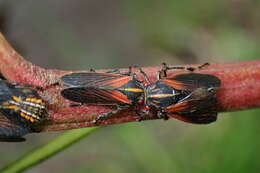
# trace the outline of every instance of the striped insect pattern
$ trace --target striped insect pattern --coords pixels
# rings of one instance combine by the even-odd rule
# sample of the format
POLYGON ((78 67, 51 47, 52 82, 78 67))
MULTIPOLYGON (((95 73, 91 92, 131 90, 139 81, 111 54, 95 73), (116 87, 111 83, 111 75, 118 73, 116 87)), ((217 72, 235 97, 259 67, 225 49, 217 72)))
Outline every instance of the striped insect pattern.
POLYGON ((40 123, 45 120, 48 116, 48 111, 45 103, 43 99, 39 95, 36 90, 29 87, 26 87, 21 84, 17 83, 11 83, 5 80, 0 80, 0 134, 1 138, 0 141, 8 141, 8 139, 18 139, 27 133, 34 131, 33 126, 40 123))

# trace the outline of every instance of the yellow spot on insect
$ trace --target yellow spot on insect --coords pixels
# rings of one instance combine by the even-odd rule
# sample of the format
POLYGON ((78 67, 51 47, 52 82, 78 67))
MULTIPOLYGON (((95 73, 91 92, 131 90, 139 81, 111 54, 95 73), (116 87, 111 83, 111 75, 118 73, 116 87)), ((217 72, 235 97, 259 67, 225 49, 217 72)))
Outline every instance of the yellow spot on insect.
POLYGON ((27 115, 25 115, 24 118, 28 120, 31 118, 27 115))
POLYGON ((31 100, 31 98, 26 98, 25 100, 30 102, 31 100))
POLYGON ((36 99, 35 102, 40 104, 44 102, 40 99, 36 99))
POLYGON ((30 121, 31 117, 28 115, 27 114, 25 118, 30 121))
POLYGON ((138 88, 126 88, 123 90, 127 91, 134 92, 143 92, 145 90, 138 88))
POLYGON ((151 98, 161 98, 172 97, 177 95, 179 94, 157 94, 149 96, 151 98))
POLYGON ((25 100, 29 102, 38 103, 40 104, 44 102, 40 99, 36 98, 26 98, 25 100))
POLYGON ((24 113, 20 113, 20 116, 33 123, 37 121, 38 121, 38 120, 32 117, 31 116, 24 113))
POLYGON ((24 113, 20 113, 21 117, 25 117, 26 115, 24 113))
POLYGON ((12 96, 13 100, 17 101, 15 102, 20 102, 22 100, 20 98, 16 96, 12 96))
POLYGON ((155 100, 152 101, 157 104, 160 103, 159 101, 155 100))
POLYGON ((18 110, 21 109, 17 106, 15 105, 9 105, 2 107, 6 109, 18 110))
POLYGON ((37 120, 32 117, 30 117, 30 120, 32 123, 36 121, 37 120))

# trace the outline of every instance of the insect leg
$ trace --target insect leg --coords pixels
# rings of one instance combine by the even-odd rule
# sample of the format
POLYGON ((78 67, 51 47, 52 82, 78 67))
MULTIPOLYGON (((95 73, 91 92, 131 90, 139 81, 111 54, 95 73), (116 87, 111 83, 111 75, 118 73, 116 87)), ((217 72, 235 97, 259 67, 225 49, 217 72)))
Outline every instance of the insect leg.
POLYGON ((166 113, 161 110, 160 109, 157 113, 158 118, 166 120, 170 119, 169 118, 166 113))
POLYGON ((140 73, 143 75, 145 83, 148 85, 149 84, 151 84, 151 82, 148 77, 146 73, 141 69, 143 68, 139 68, 140 73))
POLYGON ((111 117, 112 116, 116 114, 122 110, 123 110, 129 107, 129 105, 117 105, 117 109, 110 112, 98 115, 92 122, 93 124, 97 124, 100 120, 111 117))
POLYGON ((76 102, 75 104, 71 104, 68 106, 72 107, 76 107, 84 105, 82 104, 84 103, 79 103, 77 104, 76 102))
POLYGON ((166 77, 167 77, 167 71, 170 70, 186 70, 192 72, 198 69, 199 70, 205 67, 206 66, 210 65, 209 63, 205 63, 196 67, 192 67, 176 66, 169 66, 165 63, 162 63, 162 68, 158 73, 158 74, 157 78, 160 79, 163 77, 161 76, 166 77))
POLYGON ((207 62, 197 67, 199 70, 205 67, 205 66, 209 66, 211 64, 207 62))
MULTIPOLYGON (((144 120, 148 118, 145 117, 149 114, 149 109, 145 109, 143 110, 137 110, 136 113, 137 114, 139 115, 139 119, 138 120, 139 122, 144 120)), ((160 119, 168 120, 169 118, 166 113, 167 112, 165 112, 162 110, 158 110, 157 113, 157 117, 160 119)))

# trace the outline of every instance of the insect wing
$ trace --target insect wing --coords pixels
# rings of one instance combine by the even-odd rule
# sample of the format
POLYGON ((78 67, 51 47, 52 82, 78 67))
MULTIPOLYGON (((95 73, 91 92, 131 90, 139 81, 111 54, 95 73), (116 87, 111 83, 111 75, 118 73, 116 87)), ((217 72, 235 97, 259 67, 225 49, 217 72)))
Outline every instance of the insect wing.
POLYGON ((169 116, 176 118, 180 120, 192 123, 200 124, 204 124, 216 121, 217 117, 216 112, 217 99, 214 92, 209 90, 205 88, 198 88, 195 90, 189 95, 185 98, 179 101, 178 103, 168 106, 165 110, 169 116))
POLYGON ((188 113, 197 112, 214 111, 214 107, 215 108, 217 103, 217 99, 215 96, 215 95, 214 91, 209 91, 208 89, 204 88, 199 88, 195 90, 191 93, 191 94, 181 100, 175 104, 173 104, 167 107, 165 111, 169 113, 173 112, 180 113, 188 113))
POLYGON ((103 105, 116 104, 121 104, 123 103, 130 104, 130 100, 128 99, 126 95, 123 94, 119 91, 115 90, 111 90, 94 88, 76 87, 71 87, 73 88, 68 88, 61 91, 61 94, 63 97, 72 101, 88 104, 99 104, 103 105))
POLYGON ((29 132, 29 129, 20 125, 16 124, 8 119, 2 114, 0 114, 0 141, 3 142, 20 142, 25 141, 25 138, 21 137, 23 136, 29 132))
POLYGON ((132 77, 128 75, 124 75, 112 73, 97 73, 94 72, 90 73, 74 73, 62 76, 61 79, 64 83, 64 84, 69 86, 72 87, 92 87, 106 89, 112 89, 117 88, 125 84, 131 80, 132 80, 132 77))
POLYGON ((112 73, 73 73, 66 75, 62 76, 61 79, 64 83, 71 87, 65 89, 61 91, 62 96, 70 100, 77 102, 88 104, 130 104, 131 102, 124 93, 119 91, 118 89, 123 86, 129 82, 133 80, 132 76, 112 73))
POLYGON ((6 100, 10 98, 10 95, 12 95, 12 91, 13 85, 10 84, 5 81, 1 80, 0 81, 0 101, 2 101, 6 100))
POLYGON ((161 79, 164 83, 176 89, 183 90, 192 90, 198 88, 219 88, 221 84, 221 83, 220 79, 215 76, 207 74, 195 73, 183 73, 181 74, 173 75, 166 78, 161 79))
POLYGON ((208 124, 216 121, 217 119, 217 113, 215 112, 211 112, 213 113, 198 114, 192 113, 194 114, 185 114, 181 115, 177 114, 168 114, 168 116, 169 116, 176 119, 189 123, 196 124, 208 124))

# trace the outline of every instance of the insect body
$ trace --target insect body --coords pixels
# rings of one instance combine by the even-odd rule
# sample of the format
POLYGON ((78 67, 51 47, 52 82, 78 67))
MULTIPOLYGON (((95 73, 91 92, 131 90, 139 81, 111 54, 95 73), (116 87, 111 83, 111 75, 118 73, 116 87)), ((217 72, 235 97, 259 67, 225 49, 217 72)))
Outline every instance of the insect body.
POLYGON ((159 79, 154 83, 147 85, 146 91, 145 103, 148 109, 151 107, 155 107, 158 111, 158 116, 166 119, 170 117, 178 119, 186 122, 198 124, 205 124, 210 123, 216 121, 217 117, 217 113, 215 109, 217 102, 215 94, 215 89, 220 88, 220 80, 216 77, 212 75, 196 73, 183 73, 159 79))
POLYGON ((115 113, 124 108, 134 105, 139 101, 142 100, 144 92, 143 87, 141 82, 137 80, 134 73, 127 73, 123 74, 119 73, 102 73, 91 72, 87 73, 74 73, 62 76, 61 79, 65 85, 70 86, 62 91, 61 95, 66 98, 70 100, 84 104, 112 105, 118 106, 118 109, 110 113, 101 115, 94 121, 96 121, 102 118, 107 117, 115 113))
POLYGON ((15 83, 10 83, 4 80, 0 80, 0 114, 1 112, 0 119, 0 142, 2 137, 2 141, 8 137, 10 138, 15 137, 22 136, 31 130, 32 125, 40 122, 44 120, 48 116, 48 112, 45 103, 35 90, 30 88, 24 87, 20 84, 15 83))
POLYGON ((86 104, 117 105, 118 109, 109 113, 100 115, 94 122, 102 118, 105 118, 110 116, 122 109, 130 106, 135 105, 135 108, 141 119, 148 113, 150 109, 155 109, 158 113, 159 118, 163 118, 166 119, 170 117, 178 119, 187 122, 200 124, 204 124, 212 122, 216 120, 217 114, 214 109, 217 102, 215 95, 215 89, 220 87, 220 80, 216 77, 212 75, 196 73, 191 72, 194 68, 187 68, 190 72, 184 73, 178 73, 167 77, 167 70, 172 69, 184 69, 179 67, 167 68, 162 69, 159 73, 157 82, 151 83, 146 74, 140 68, 140 72, 144 75, 144 81, 137 80, 134 73, 125 74, 113 73, 97 73, 93 72, 85 73, 73 73, 61 77, 61 81, 69 87, 61 91, 62 96, 70 100, 81 103, 86 104), (161 73, 165 75, 164 77, 161 77, 161 73))

